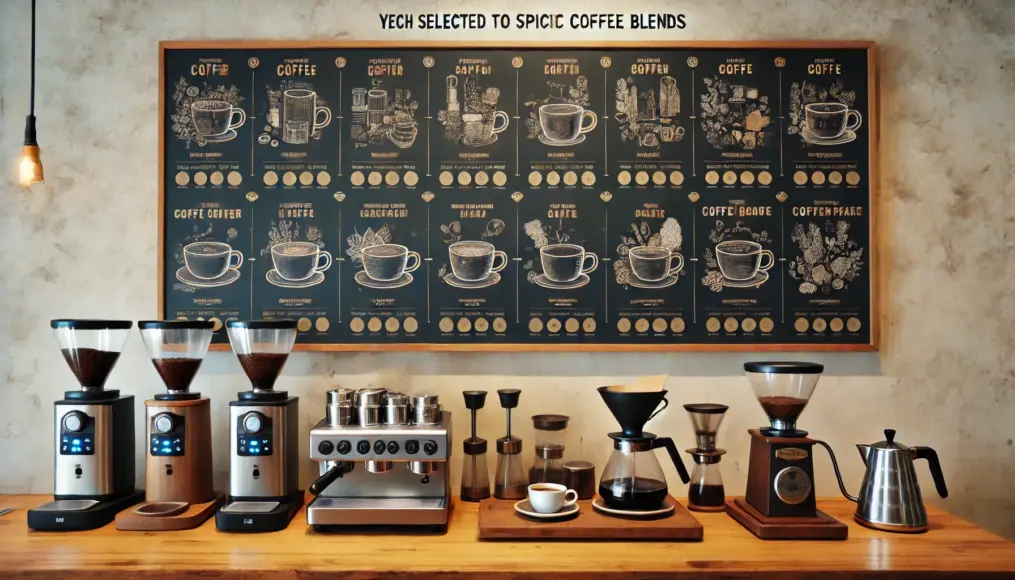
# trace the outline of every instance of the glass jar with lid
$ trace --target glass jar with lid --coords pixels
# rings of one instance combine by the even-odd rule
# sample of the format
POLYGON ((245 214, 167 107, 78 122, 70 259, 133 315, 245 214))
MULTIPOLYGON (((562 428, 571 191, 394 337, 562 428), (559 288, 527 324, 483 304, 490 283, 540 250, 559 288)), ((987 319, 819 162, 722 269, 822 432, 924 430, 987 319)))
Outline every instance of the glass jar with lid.
POLYGON ((570 418, 564 415, 554 414, 544 414, 532 416, 535 433, 535 461, 529 473, 529 483, 553 483, 564 484, 566 479, 566 473, 563 467, 567 428, 570 418))

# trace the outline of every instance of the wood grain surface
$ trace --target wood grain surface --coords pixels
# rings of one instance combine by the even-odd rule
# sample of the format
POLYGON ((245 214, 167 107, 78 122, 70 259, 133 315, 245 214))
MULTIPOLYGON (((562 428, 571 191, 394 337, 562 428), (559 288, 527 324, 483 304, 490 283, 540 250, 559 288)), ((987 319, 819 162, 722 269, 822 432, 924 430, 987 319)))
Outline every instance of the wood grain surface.
POLYGON ((842 579, 863 577, 904 578, 1015 577, 1015 545, 931 506, 928 510, 931 526, 927 534, 901 535, 870 530, 852 522, 853 504, 841 499, 819 500, 818 507, 849 526, 849 540, 837 542, 761 541, 724 513, 695 513, 706 533, 703 542, 478 542, 478 504, 455 501, 449 529, 446 535, 321 535, 308 529, 302 510, 284 532, 261 534, 229 534, 216 531, 213 519, 194 530, 158 533, 116 531, 113 524, 92 532, 54 533, 28 531, 25 510, 49 500, 45 495, 0 497, 0 506, 16 507, 16 511, 0 518, 0 578, 71 578, 78 580, 133 578, 172 580, 184 578, 270 580, 345 578, 360 580, 391 577, 514 580, 525 578, 580 578, 590 580, 636 577, 646 580, 681 577, 694 578, 842 579))

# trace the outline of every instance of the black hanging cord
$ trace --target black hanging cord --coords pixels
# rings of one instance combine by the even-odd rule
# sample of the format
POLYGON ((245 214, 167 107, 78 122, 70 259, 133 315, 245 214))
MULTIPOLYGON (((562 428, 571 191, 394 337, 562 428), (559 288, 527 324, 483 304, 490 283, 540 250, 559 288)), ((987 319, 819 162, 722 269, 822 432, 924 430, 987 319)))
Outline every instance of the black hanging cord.
POLYGON ((36 119, 34 112, 35 110, 35 73, 36 39, 36 0, 32 0, 31 5, 31 18, 32 22, 31 37, 31 55, 30 114, 26 119, 26 123, 24 145, 29 146, 37 146, 36 119))

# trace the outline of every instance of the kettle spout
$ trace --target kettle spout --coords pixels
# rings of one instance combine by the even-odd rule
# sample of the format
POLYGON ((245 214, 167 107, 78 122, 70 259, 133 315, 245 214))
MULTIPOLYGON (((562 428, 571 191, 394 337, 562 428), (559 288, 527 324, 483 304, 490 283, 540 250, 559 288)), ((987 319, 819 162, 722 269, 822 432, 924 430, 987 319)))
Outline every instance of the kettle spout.
POLYGON ((867 466, 868 458, 870 453, 871 447, 869 444, 857 444, 856 446, 860 453, 862 459, 867 466))

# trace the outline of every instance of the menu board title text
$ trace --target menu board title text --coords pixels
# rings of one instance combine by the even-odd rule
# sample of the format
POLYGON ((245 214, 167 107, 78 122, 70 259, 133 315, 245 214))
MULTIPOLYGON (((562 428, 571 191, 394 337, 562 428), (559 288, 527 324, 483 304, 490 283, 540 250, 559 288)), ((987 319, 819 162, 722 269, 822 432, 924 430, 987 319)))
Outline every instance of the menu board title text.
POLYGON ((553 29, 592 30, 612 29, 616 30, 631 29, 654 30, 685 29, 687 17, 683 14, 655 13, 624 14, 610 13, 552 14, 548 13, 501 14, 465 13, 432 13, 416 14, 402 13, 398 14, 379 14, 381 28, 387 30, 465 30, 498 29, 542 30, 553 29))

